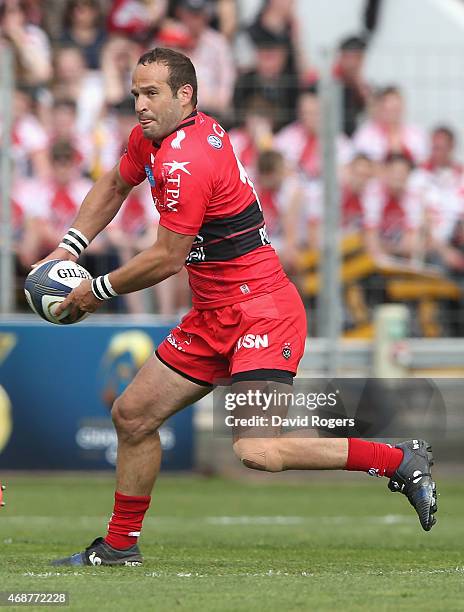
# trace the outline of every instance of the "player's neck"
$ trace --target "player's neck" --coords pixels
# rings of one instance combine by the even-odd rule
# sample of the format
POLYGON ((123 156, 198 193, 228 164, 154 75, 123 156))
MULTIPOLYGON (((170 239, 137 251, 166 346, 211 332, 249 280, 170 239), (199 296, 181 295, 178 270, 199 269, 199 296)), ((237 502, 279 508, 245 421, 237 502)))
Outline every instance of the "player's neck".
POLYGON ((187 118, 196 110, 196 109, 197 108, 190 105, 189 106, 185 108, 181 119, 179 123, 179 125, 187 118))

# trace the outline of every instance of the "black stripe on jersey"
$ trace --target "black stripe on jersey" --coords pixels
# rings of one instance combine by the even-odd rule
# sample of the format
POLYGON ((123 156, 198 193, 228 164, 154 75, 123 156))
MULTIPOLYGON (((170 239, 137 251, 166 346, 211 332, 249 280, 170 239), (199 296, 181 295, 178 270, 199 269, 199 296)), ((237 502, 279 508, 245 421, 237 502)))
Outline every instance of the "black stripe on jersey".
POLYGON ((186 264, 200 264, 204 262, 221 261, 227 261, 244 255, 262 246, 270 244, 266 231, 264 221, 261 226, 228 238, 213 242, 204 245, 200 244, 193 246, 186 260, 186 264))
POLYGON ((205 246, 210 242, 219 239, 226 239, 234 235, 259 226, 265 223, 262 212, 257 202, 255 201, 238 214, 232 216, 211 221, 203 224, 199 232, 199 240, 198 244, 205 246))

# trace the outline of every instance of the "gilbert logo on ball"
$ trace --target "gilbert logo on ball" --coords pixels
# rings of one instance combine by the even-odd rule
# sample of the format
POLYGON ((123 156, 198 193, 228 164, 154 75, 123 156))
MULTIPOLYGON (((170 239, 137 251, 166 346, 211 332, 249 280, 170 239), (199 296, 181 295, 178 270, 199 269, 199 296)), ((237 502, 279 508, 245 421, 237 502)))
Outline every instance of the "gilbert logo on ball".
POLYGON ((77 322, 83 319, 88 314, 82 311, 76 320, 70 320, 69 313, 67 309, 57 318, 54 314, 58 304, 64 300, 70 292, 78 286, 83 280, 92 278, 87 270, 73 261, 51 260, 39 265, 30 272, 26 279, 24 289, 27 301, 34 312, 47 321, 57 324, 69 324, 77 322))

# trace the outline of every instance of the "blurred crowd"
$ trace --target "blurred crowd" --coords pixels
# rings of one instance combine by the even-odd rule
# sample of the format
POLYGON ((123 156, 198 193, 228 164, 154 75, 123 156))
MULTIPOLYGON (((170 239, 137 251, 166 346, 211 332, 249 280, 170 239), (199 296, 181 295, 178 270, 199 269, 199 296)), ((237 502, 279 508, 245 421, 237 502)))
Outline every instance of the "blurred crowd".
MULTIPOLYGON (((0 0, 0 45, 10 44, 16 63, 12 144, 12 193, 14 240, 19 272, 54 248, 71 224, 81 201, 96 179, 116 164, 136 123, 130 91, 131 72, 142 51, 155 46, 169 46, 190 56, 196 68, 199 82, 199 109, 215 116, 229 132, 235 151, 252 179, 262 202, 270 238, 290 275, 297 275, 302 250, 320 248, 324 208, 323 201, 320 86, 318 68, 304 52, 294 0, 264 0, 250 23, 243 25, 237 0, 0 0)), ((341 199, 341 234, 362 233, 366 251, 376 258, 395 256, 409 261, 440 266, 444 273, 458 277, 464 272, 464 173, 456 155, 456 131, 444 122, 430 133, 406 120, 406 101, 396 85, 366 82, 363 67, 380 1, 368 1, 359 32, 340 41, 332 73, 341 88, 341 127, 336 143, 337 170, 341 199)), ((104 273, 155 241, 157 218, 148 186, 143 184, 133 191, 114 221, 90 246, 84 263, 94 275, 104 273)), ((136 313, 149 310, 169 315, 187 306, 186 279, 173 278, 156 288, 152 296, 132 294, 117 307, 136 313)))

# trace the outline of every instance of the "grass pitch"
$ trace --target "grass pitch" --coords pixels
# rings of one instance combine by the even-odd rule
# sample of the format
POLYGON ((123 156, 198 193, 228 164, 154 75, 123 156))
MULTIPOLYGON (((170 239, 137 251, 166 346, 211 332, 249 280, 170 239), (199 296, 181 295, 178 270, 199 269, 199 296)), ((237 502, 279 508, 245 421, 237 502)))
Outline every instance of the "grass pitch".
POLYGON ((101 477, 8 477, 7 505, 0 513, 0 591, 69 591, 72 610, 237 612, 310 610, 377 611, 454 611, 463 610, 464 552, 464 482, 439 481, 439 524, 429 533, 423 532, 405 497, 386 491, 387 480, 347 475, 344 479, 298 483, 284 481, 243 483, 215 478, 160 477, 141 539, 146 564, 138 568, 55 568, 48 565, 50 559, 80 550, 96 536, 104 534, 111 507, 113 480, 101 477))

